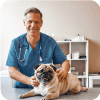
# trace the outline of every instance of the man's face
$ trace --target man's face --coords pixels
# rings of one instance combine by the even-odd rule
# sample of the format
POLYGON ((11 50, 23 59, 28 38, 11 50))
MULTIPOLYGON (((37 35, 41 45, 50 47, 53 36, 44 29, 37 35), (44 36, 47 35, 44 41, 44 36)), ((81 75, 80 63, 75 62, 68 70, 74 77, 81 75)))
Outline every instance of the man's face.
POLYGON ((24 25, 26 26, 27 34, 27 35, 34 36, 38 36, 40 33, 40 29, 42 26, 42 22, 43 24, 42 19, 43 18, 41 18, 39 13, 29 12, 31 13, 28 13, 25 20, 24 21, 24 25))

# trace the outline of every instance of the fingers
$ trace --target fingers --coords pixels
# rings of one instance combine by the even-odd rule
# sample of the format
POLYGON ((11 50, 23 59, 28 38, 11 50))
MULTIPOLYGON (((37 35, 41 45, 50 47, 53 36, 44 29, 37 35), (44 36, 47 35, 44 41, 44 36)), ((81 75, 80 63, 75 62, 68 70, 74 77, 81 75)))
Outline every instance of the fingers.
POLYGON ((58 69, 56 70, 59 82, 62 82, 67 76, 67 75, 62 69, 58 69))
POLYGON ((57 76, 60 76, 62 72, 62 71, 63 70, 59 69, 55 72, 57 72, 57 76))
POLYGON ((31 79, 36 80, 36 76, 31 76, 31 79))
POLYGON ((31 85, 35 87, 39 85, 39 81, 35 79, 37 78, 34 76, 33 75, 30 79, 31 85))
POLYGON ((63 78, 62 71, 61 69, 58 69, 56 70, 59 82, 61 82, 63 78))
POLYGON ((40 84, 39 83, 37 80, 33 80, 33 86, 36 87, 40 84))
POLYGON ((56 73, 58 73, 62 70, 60 69, 58 69, 57 68, 56 73))
POLYGON ((65 76, 63 72, 61 71, 60 73, 62 74, 59 74, 58 78, 60 83, 61 82, 62 82, 66 76, 65 76))
POLYGON ((59 77, 58 75, 59 82, 62 82, 65 78, 66 77, 62 72, 59 77))

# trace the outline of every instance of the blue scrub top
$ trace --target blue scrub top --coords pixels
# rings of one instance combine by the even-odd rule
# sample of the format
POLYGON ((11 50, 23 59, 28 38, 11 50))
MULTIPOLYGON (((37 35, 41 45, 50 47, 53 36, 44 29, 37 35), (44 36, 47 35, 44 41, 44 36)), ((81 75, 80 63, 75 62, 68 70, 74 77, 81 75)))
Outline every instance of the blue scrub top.
MULTIPOLYGON (((53 60, 53 64, 60 64, 66 60, 66 57, 62 51, 60 47, 55 40, 51 37, 47 35, 40 32, 40 38, 36 46, 33 51, 30 45, 26 38, 27 33, 23 34, 16 38, 12 40, 11 45, 8 56, 6 64, 7 66, 16 67, 17 67, 20 72, 25 75, 30 77, 34 75, 34 68, 33 70, 34 66, 35 66, 42 63, 44 64, 48 63, 52 63, 53 60), (25 58, 24 62, 19 61, 19 53, 20 55, 20 60, 24 60, 24 54, 25 56, 25 58), (39 58, 41 55, 42 61, 39 60, 39 58), (21 54, 20 51, 20 46, 21 48, 21 54), (40 50, 40 46, 41 44, 41 48, 40 50), (26 56, 25 53, 25 52, 26 50, 26 56), (26 49, 27 47, 27 52, 26 49)), ((19 81, 15 81, 15 88, 33 88, 32 86, 18 82, 19 81)))

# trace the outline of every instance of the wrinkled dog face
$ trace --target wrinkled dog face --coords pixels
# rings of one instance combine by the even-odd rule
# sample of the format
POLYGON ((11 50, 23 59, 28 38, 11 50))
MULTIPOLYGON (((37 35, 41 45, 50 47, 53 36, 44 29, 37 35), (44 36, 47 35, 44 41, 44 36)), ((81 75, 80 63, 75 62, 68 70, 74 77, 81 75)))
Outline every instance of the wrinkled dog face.
POLYGON ((53 77, 55 73, 56 69, 53 65, 47 64, 42 64, 38 65, 34 67, 35 71, 35 74, 38 80, 43 83, 47 83, 50 82, 53 77))

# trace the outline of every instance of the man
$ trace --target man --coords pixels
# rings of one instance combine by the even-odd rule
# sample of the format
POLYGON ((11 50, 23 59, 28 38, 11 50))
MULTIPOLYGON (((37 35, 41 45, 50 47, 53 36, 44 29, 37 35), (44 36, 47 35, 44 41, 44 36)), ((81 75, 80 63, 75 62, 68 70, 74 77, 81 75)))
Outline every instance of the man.
POLYGON ((33 85, 34 87, 39 85, 39 82, 37 81, 35 75, 34 77, 34 72, 33 67, 41 63, 52 63, 52 59, 54 64, 60 64, 62 65, 62 69, 59 69, 55 72, 59 73, 56 75, 58 75, 59 81, 61 81, 66 77, 70 67, 69 63, 59 46, 53 38, 40 32, 40 30, 42 26, 43 22, 42 17, 42 13, 36 8, 32 7, 32 8, 27 9, 24 14, 25 18, 23 21, 25 28, 26 26, 27 33, 23 34, 16 38, 12 40, 11 46, 9 52, 7 60, 6 65, 9 66, 9 73, 10 77, 16 80, 15 83, 15 88, 32 88, 33 85))

